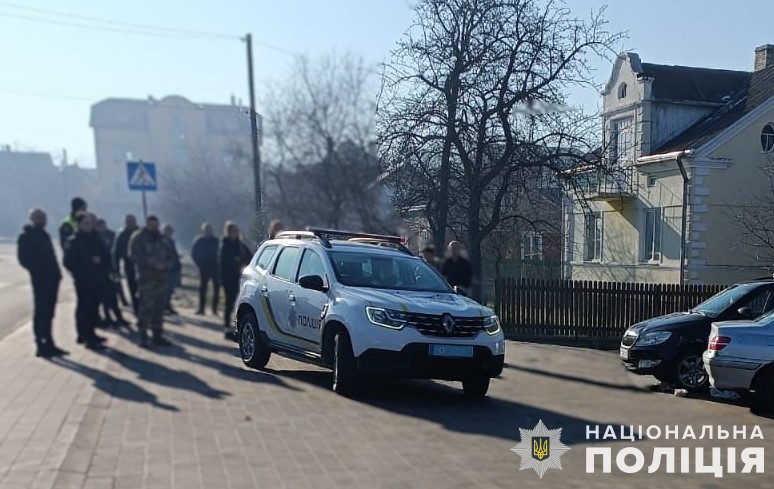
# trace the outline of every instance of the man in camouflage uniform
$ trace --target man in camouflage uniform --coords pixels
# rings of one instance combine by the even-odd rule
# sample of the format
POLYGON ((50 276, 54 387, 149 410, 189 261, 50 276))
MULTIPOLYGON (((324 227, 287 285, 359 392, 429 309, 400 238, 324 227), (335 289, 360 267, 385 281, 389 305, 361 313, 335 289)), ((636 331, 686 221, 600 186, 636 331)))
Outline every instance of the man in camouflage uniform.
POLYGON ((159 346, 167 346, 171 344, 163 335, 163 317, 167 295, 167 284, 170 270, 173 266, 175 259, 170 248, 159 230, 159 219, 154 216, 148 216, 145 227, 135 232, 130 239, 129 248, 129 256, 137 267, 138 273, 140 345, 144 347, 148 346, 148 328, 152 330, 151 344, 159 346))

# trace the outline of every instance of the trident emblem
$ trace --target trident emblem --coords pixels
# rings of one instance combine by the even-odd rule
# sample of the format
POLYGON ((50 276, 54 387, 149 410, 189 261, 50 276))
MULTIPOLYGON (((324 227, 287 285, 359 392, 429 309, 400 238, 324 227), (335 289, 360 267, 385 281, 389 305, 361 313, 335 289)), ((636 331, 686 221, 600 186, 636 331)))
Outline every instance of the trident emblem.
POLYGON ((550 450, 550 437, 532 437, 533 450, 532 451, 532 458, 541 461, 549 456, 550 450))

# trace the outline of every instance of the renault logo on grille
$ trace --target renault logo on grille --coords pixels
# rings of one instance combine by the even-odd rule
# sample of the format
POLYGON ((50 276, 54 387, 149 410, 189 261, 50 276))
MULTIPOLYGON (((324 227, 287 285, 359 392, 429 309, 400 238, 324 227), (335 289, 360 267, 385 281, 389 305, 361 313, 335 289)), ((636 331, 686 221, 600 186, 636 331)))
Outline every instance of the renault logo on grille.
POLYGON ((451 334, 453 330, 455 325, 455 321, 453 317, 449 314, 444 314, 442 317, 442 325, 447 334, 451 334))

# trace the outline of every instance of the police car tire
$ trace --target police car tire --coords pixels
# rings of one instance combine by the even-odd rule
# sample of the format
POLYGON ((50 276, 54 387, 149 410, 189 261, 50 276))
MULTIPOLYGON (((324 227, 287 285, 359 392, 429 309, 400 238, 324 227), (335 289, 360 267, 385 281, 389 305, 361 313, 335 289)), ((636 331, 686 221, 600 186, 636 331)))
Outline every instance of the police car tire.
POLYGON ((350 396, 356 393, 359 383, 360 377, 349 336, 346 331, 338 331, 334 338, 333 386, 334 392, 346 396, 350 396))
POLYGON ((463 391, 466 396, 473 398, 482 398, 486 396, 490 383, 491 378, 487 375, 478 375, 462 380, 463 391))
POLYGON ((257 319, 254 313, 250 312, 242 316, 237 333, 238 337, 240 355, 244 364, 251 368, 258 369, 264 368, 270 359, 271 353, 269 346, 262 341, 257 319), (245 328, 251 328, 252 332, 251 336, 254 344, 252 350, 252 355, 249 356, 245 355, 245 351, 243 343, 246 339, 243 333, 245 328))

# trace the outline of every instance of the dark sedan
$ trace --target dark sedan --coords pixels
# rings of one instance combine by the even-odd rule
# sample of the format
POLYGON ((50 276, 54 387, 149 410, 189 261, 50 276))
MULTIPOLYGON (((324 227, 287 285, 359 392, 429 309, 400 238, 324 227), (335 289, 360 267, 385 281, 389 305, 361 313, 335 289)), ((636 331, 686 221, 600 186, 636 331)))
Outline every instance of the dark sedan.
POLYGON ((702 354, 706 348, 712 322, 751 319, 774 309, 774 280, 759 280, 732 285, 691 310, 651 319, 631 326, 624 334, 620 348, 620 357, 626 369, 641 375, 653 375, 659 380, 689 391, 696 391, 708 388, 708 377, 702 364, 702 354))

